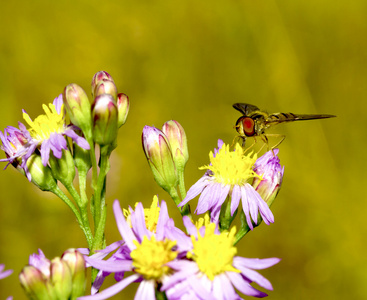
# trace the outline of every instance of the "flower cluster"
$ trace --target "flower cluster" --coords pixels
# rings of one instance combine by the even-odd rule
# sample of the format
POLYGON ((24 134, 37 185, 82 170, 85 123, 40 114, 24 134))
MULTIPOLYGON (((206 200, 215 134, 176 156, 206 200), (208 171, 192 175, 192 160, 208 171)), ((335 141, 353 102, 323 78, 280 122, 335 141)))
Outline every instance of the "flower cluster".
MULTIPOLYGON (((117 200, 112 204, 117 225, 123 240, 114 243, 94 255, 85 257, 88 264, 100 270, 99 277, 95 280, 91 295, 78 298, 88 300, 106 299, 118 293, 133 282, 140 282, 135 299, 156 299, 156 291, 165 293, 168 299, 241 299, 235 289, 246 295, 258 297, 263 297, 267 295, 251 286, 252 281, 265 289, 272 290, 270 282, 259 274, 255 270, 269 267, 279 262, 279 258, 259 259, 250 259, 236 256, 237 249, 234 245, 235 227, 229 232, 220 233, 216 224, 207 222, 203 225, 194 225, 189 217, 184 215, 183 219, 188 235, 175 226, 174 221, 169 217, 166 204, 163 200, 159 206, 155 195, 152 206, 148 209, 144 209, 142 204, 138 203, 134 210, 130 207, 128 212, 123 213, 117 200), (111 273, 115 273, 116 284, 97 293, 104 279, 111 273), (107 260, 102 259, 113 252, 107 260)), ((197 222, 201 224, 206 222, 197 222)))
POLYGON ((49 299, 75 299, 84 294, 86 285, 86 272, 85 261, 81 253, 74 249, 70 249, 64 252, 61 258, 58 257, 51 260, 47 259, 42 251, 39 248, 38 254, 34 254, 29 257, 29 265, 25 266, 19 276, 21 284, 29 298, 38 300, 49 299))
MULTIPOLYGON (((241 299, 240 294, 263 298, 267 294, 255 288, 252 282, 267 290, 272 290, 271 283, 255 271, 273 266, 279 262, 279 258, 251 259, 238 256, 237 243, 251 230, 260 225, 262 221, 268 225, 274 222, 274 216, 270 208, 281 187, 284 170, 278 158, 279 149, 272 149, 260 157, 237 143, 233 148, 218 139, 218 147, 209 153, 209 163, 201 168, 206 173, 186 192, 184 173, 189 156, 186 134, 182 125, 174 120, 165 122, 161 130, 147 125, 142 129, 142 143, 144 152, 156 183, 167 192, 180 212, 185 231, 175 226, 175 221, 169 216, 167 203, 154 196, 152 205, 145 209, 141 201, 123 211, 116 199, 112 205, 117 225, 122 238, 106 247, 105 230, 107 215, 107 174, 111 166, 109 160, 112 152, 117 146, 117 131, 126 121, 130 105, 129 99, 125 93, 118 93, 115 82, 107 72, 101 71, 94 75, 91 86, 92 102, 81 87, 74 83, 65 87, 63 91, 52 103, 43 106, 44 113, 33 119, 23 110, 23 117, 28 127, 19 122, 18 128, 9 126, 0 133, 1 147, 7 157, 0 160, 14 166, 41 190, 52 192, 69 206, 86 238, 87 247, 68 250, 59 258, 48 260, 41 250, 30 256, 29 263, 22 271, 19 277, 23 288, 30 299, 106 299, 117 294, 133 282, 140 283, 134 299, 241 299), (85 295, 86 267, 91 267, 91 295, 85 295), (195 222, 190 207, 191 201, 199 195, 195 214, 205 214, 195 222), (103 287, 105 280, 112 272, 117 283, 107 288, 103 287), (238 230, 232 223, 238 213, 241 225, 238 230), (87 186, 89 171, 91 175, 90 187, 87 186), (74 185, 78 175, 78 190, 74 185), (58 187, 60 182, 65 189, 58 187)), ((8 272, 0 273, 0 279, 8 272)))

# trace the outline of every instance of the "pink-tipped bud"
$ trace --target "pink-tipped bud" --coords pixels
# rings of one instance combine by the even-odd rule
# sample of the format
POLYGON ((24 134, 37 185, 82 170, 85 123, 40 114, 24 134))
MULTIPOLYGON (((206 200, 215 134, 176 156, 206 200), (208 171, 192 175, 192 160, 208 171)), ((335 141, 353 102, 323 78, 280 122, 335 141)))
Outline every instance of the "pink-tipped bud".
POLYGON ((67 249, 63 254, 61 258, 67 263, 71 271, 72 277, 72 299, 75 299, 80 296, 84 295, 86 284, 86 265, 85 260, 83 256, 80 252, 75 249, 67 249))
POLYGON ((97 96, 94 94, 97 86, 101 81, 105 80, 114 82, 114 81, 110 74, 105 71, 98 71, 93 77, 91 85, 92 95, 94 99, 97 96))
POLYGON ((120 127, 125 124, 128 115, 130 104, 129 99, 127 95, 123 93, 119 93, 117 97, 118 118, 118 127, 120 127))
POLYGON ((64 88, 63 99, 66 110, 69 116, 72 123, 80 128, 87 137, 90 134, 92 122, 91 111, 91 105, 87 95, 81 87, 76 84, 70 84, 64 88))
POLYGON ((173 158, 177 169, 183 171, 184 167, 188 160, 189 156, 187 144, 187 140, 185 132, 182 126, 178 122, 174 120, 170 120, 165 123, 162 128, 162 132, 166 135, 172 150, 173 158))
POLYGON ((104 94, 108 94, 112 96, 115 100, 116 102, 117 96, 117 88, 114 82, 110 80, 104 79, 100 81, 95 88, 94 93, 94 98, 100 95, 104 94))
POLYGON ((107 94, 103 94, 96 97, 94 102, 92 106, 93 128, 93 138, 96 143, 101 145, 105 145, 110 144, 115 141, 117 136, 118 124, 118 113, 117 106, 112 96, 107 94))
POLYGON ((50 277, 50 282, 53 287, 54 293, 58 297, 54 299, 69 299, 72 291, 72 275, 69 267, 66 261, 65 261, 57 257, 51 261, 50 272, 51 272, 50 277))
POLYGON ((25 266, 19 275, 20 283, 27 295, 31 299, 43 300, 50 299, 55 299, 51 296, 53 296, 52 290, 53 289, 49 290, 49 285, 46 279, 40 270, 33 266, 25 266))
POLYGON ((162 131, 154 127, 145 126, 143 130, 142 137, 142 142, 144 151, 149 164, 153 173, 155 179, 159 186, 169 192, 171 189, 176 187, 178 183, 178 178, 177 173, 170 146, 167 138, 162 131))

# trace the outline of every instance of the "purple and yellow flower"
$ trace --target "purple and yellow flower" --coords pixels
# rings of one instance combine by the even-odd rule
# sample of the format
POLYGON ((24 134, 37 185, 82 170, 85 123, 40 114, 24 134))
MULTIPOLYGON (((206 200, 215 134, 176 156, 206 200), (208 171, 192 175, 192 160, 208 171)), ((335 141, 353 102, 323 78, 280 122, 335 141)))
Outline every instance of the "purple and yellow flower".
POLYGON ((91 296, 81 297, 80 300, 85 299, 106 299, 118 293, 131 283, 136 281, 140 282, 135 299, 155 299, 155 289, 171 274, 172 270, 167 265, 167 263, 175 260, 184 249, 189 249, 190 245, 190 239, 181 231, 174 226, 173 220, 169 218, 166 203, 162 200, 160 208, 158 205, 158 200, 155 195, 152 206, 148 209, 144 209, 142 204, 138 203, 134 210, 131 208, 123 212, 120 207, 118 200, 114 201, 113 208, 117 225, 123 240, 115 243, 89 257, 85 257, 88 264, 100 270, 99 277, 97 277, 91 296), (103 276, 111 273, 115 273, 115 279, 119 282, 97 294, 95 294, 103 281, 103 276), (107 260, 101 260, 106 256, 116 249, 118 250, 107 260), (132 275, 123 278, 126 272, 133 272, 132 275))
POLYGON ((211 211, 211 220, 216 223, 218 222, 221 208, 228 195, 231 197, 231 213, 232 217, 238 207, 241 199, 242 203, 242 209, 245 215, 249 228, 253 229, 253 223, 258 224, 258 212, 260 212, 261 217, 267 225, 274 222, 274 216, 266 203, 252 185, 253 179, 262 177, 255 172, 253 168, 258 156, 252 153, 246 154, 240 145, 237 143, 234 151, 229 151, 229 145, 224 144, 220 139, 218 142, 218 148, 209 154, 210 164, 199 169, 207 169, 206 173, 189 190, 185 198, 178 206, 182 206, 200 194, 198 205, 196 209, 196 214, 202 214, 208 211, 211 211))
POLYGON ((265 297, 267 294, 252 287, 250 283, 254 282, 260 286, 268 290, 272 290, 272 286, 269 281, 254 270, 267 268, 274 265, 281 260, 277 258, 259 259, 252 259, 236 256, 237 249, 234 245, 235 239, 235 226, 229 231, 219 233, 216 223, 211 223, 206 226, 196 227, 189 218, 185 216, 183 220, 188 233, 191 235, 192 247, 187 253, 188 260, 181 259, 166 263, 176 272, 164 281, 161 290, 166 292, 167 298, 171 300, 186 299, 241 299, 235 289, 246 295, 257 297, 265 297))
POLYGON ((46 166, 49 159, 50 151, 52 151, 54 156, 60 159, 62 155, 62 150, 68 149, 65 136, 69 137, 83 149, 90 149, 88 142, 82 137, 76 134, 74 131, 80 129, 73 125, 65 125, 65 112, 63 103, 62 94, 55 98, 52 104, 42 106, 46 114, 40 115, 33 121, 23 109, 23 117, 30 127, 28 130, 32 139, 30 143, 39 147, 43 165, 46 166))

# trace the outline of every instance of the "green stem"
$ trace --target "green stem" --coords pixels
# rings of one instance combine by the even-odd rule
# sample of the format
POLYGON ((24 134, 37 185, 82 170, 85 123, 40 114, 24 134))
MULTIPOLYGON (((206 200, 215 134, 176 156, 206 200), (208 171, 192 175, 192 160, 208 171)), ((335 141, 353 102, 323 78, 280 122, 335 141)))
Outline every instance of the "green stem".
POLYGON ((182 172, 178 172, 179 186, 178 184, 179 188, 179 189, 182 200, 185 199, 186 195, 186 190, 184 180, 184 173, 182 172))
POLYGON ((92 135, 91 133, 90 135, 86 136, 86 140, 87 140, 90 146, 90 152, 89 150, 92 167, 92 187, 94 191, 96 189, 98 173, 97 172, 97 164, 95 152, 95 146, 92 135))
POLYGON ((231 214, 231 202, 228 196, 225 201, 222 205, 219 218, 219 228, 221 232, 226 231, 224 230, 229 230, 231 224, 237 213, 237 209, 234 213, 232 217, 231 214))
POLYGON ((88 241, 88 239, 89 235, 85 227, 84 227, 82 218, 79 212, 75 206, 72 202, 63 192, 57 185, 51 190, 49 190, 53 193, 66 203, 73 212, 77 219, 78 223, 85 235, 88 241))
POLYGON ((87 209, 88 199, 86 202, 82 200, 72 183, 71 184, 66 185, 65 186, 77 204, 79 208, 80 214, 81 212, 81 217, 86 234, 87 233, 86 238, 87 236, 88 247, 91 248, 93 243, 93 234, 92 234, 89 222, 88 213, 87 209))
POLYGON ((106 209, 105 198, 106 180, 106 176, 109 169, 110 168, 108 160, 109 154, 109 145, 101 147, 100 170, 97 182, 97 188, 94 195, 95 207, 95 236, 93 246, 93 250, 101 249, 103 245, 105 224, 106 222, 106 209))
MULTIPOLYGON (((169 192, 170 195, 175 203, 177 207, 182 201, 178 194, 177 190, 174 188, 172 188, 169 192)), ((192 220, 192 216, 190 210, 190 206, 187 204, 180 208, 179 209, 182 216, 189 216, 192 220)))

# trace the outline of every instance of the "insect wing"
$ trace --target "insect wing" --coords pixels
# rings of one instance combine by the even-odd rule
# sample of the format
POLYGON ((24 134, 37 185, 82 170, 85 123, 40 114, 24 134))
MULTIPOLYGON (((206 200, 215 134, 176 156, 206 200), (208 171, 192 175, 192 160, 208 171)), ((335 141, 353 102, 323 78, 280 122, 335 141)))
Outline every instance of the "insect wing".
POLYGON ((237 103, 233 104, 233 106, 236 110, 240 111, 243 115, 247 116, 248 115, 252 112, 255 111, 259 111, 259 108, 253 105, 244 103, 237 103))

